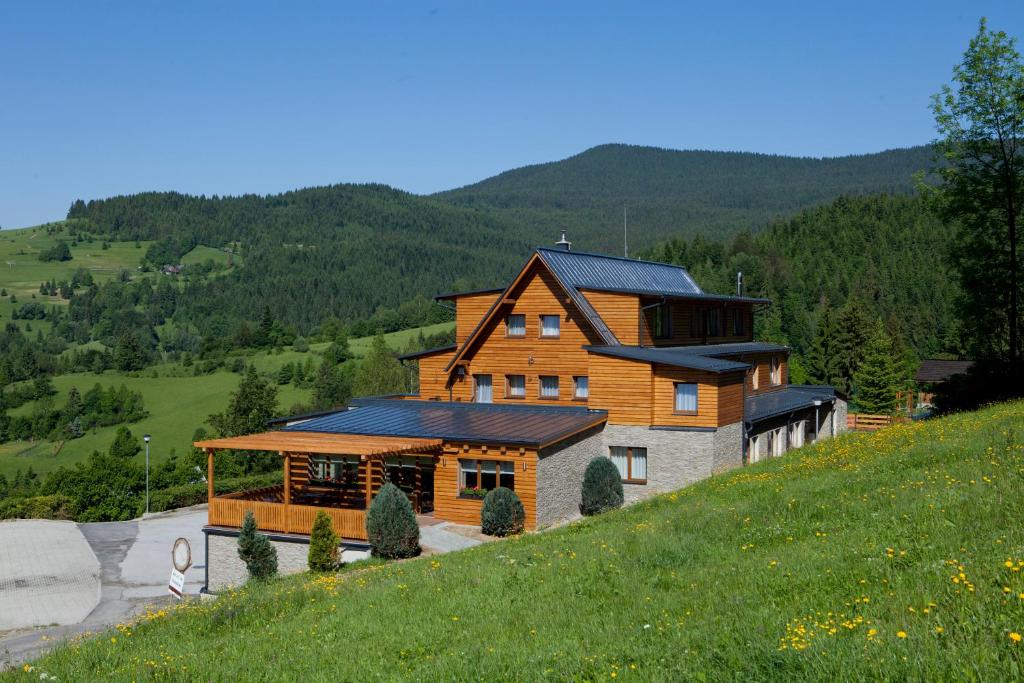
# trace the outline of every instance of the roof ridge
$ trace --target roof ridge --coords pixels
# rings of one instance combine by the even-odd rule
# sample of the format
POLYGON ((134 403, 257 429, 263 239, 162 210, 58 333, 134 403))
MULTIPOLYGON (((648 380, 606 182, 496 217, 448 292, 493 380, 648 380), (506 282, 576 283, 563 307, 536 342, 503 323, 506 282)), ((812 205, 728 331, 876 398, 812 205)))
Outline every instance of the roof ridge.
POLYGON ((604 254, 579 250, 567 250, 549 247, 539 246, 535 248, 538 251, 552 252, 560 254, 580 255, 624 261, 632 263, 639 263, 663 266, 678 269, 688 273, 687 267, 663 262, 646 260, 608 254, 604 254))

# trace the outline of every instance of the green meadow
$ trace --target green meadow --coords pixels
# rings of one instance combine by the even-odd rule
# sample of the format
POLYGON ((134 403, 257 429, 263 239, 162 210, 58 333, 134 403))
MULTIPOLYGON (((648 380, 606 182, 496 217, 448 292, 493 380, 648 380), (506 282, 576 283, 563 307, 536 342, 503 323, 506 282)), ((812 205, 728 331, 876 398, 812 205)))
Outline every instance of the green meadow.
POLYGON ((1019 522, 1024 486, 1024 403, 1018 402, 938 420, 901 425, 871 434, 850 434, 715 477, 669 495, 561 528, 445 555, 395 563, 354 565, 337 574, 294 576, 224 594, 215 601, 189 601, 88 639, 68 644, 6 676, 7 680, 161 680, 574 680, 674 681, 693 680, 1020 680, 1024 673, 1024 529, 1019 522))

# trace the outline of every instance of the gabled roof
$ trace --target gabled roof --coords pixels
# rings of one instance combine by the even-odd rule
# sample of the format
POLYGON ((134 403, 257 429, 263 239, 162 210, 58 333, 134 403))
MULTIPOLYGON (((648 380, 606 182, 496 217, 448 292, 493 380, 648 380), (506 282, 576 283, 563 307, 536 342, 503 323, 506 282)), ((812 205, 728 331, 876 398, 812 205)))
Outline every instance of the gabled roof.
POLYGON ((458 347, 453 343, 444 346, 432 348, 417 352, 410 353, 398 356, 397 357, 398 361, 411 360, 423 357, 453 351, 458 347))
POLYGON ((563 285, 577 289, 609 290, 660 295, 702 295, 703 291, 684 268, 673 265, 584 252, 539 247, 536 251, 563 285))
POLYGON ((380 436, 389 436, 496 444, 546 446, 603 423, 607 418, 607 412, 583 407, 494 404, 384 399, 355 399, 347 410, 286 427, 282 431, 288 433, 358 434, 380 436))
POLYGON ((816 401, 827 403, 836 400, 836 393, 833 387, 826 386, 804 385, 791 385, 785 388, 755 395, 745 399, 745 405, 744 418, 746 422, 753 423, 786 414, 794 411, 813 407, 816 401))
POLYGON ((965 374, 973 365, 973 361, 947 360, 927 359, 929 360, 923 360, 914 378, 916 382, 926 383, 935 382, 943 382, 958 374, 965 374))
POLYGON ((585 350, 591 353, 649 363, 655 363, 721 374, 748 370, 750 365, 746 363, 713 357, 690 352, 689 347, 658 347, 620 346, 584 346, 585 350))

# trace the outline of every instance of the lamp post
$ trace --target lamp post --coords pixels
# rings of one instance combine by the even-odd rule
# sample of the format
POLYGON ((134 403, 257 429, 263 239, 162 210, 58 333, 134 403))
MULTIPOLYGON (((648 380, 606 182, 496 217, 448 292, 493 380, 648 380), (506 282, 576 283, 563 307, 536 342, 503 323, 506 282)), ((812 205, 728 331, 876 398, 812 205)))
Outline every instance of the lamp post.
POLYGON ((145 443, 146 455, 146 498, 145 513, 149 515, 150 509, 149 480, 149 445, 151 438, 149 434, 146 434, 142 437, 145 443))
POLYGON ((819 439, 819 433, 820 429, 819 420, 819 409, 822 404, 822 400, 814 400, 813 403, 815 407, 815 436, 814 440, 816 443, 819 439))

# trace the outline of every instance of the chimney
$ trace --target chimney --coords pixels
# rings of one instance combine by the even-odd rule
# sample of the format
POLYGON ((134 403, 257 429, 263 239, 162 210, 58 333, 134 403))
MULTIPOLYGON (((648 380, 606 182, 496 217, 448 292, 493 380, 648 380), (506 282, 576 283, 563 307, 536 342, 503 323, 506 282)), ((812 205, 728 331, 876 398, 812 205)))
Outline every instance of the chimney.
POLYGON ((556 242, 556 247, 557 247, 566 251, 570 251, 571 247, 571 242, 567 240, 565 231, 563 230, 561 233, 561 237, 559 241, 556 242))
POLYGON ((736 278, 736 296, 743 296, 743 275, 741 271, 738 271, 736 278))

